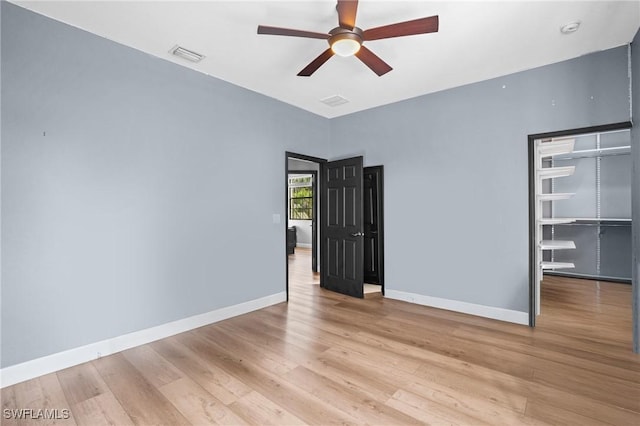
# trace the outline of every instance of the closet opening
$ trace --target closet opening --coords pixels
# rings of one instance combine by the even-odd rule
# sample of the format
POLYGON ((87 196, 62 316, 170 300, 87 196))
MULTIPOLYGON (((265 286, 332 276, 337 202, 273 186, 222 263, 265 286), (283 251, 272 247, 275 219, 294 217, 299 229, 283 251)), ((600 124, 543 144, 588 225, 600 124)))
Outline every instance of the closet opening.
POLYGON ((529 235, 530 261, 529 318, 530 326, 535 326, 537 316, 541 314, 542 284, 561 286, 576 285, 576 289, 581 290, 580 280, 596 280, 590 284, 598 289, 601 282, 630 284, 632 279, 631 148, 630 122, 571 130, 529 136, 529 235))

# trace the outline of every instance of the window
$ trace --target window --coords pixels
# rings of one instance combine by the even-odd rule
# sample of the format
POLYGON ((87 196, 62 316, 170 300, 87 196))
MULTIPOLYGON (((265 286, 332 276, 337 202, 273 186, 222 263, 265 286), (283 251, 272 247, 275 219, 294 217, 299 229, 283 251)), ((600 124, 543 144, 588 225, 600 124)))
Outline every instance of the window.
POLYGON ((290 219, 299 220, 313 220, 313 177, 310 175, 297 175, 294 177, 289 177, 289 196, 290 200, 289 207, 290 208, 289 215, 290 219))

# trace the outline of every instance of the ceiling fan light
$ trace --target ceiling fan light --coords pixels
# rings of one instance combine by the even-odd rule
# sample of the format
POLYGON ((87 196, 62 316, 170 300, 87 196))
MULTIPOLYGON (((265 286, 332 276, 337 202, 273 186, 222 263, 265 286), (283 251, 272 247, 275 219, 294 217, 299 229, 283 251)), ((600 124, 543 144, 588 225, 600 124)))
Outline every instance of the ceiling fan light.
POLYGON ((352 56, 357 53, 360 49, 361 45, 358 41, 351 38, 339 38, 332 43, 331 46, 332 51, 337 55, 344 57, 352 56))

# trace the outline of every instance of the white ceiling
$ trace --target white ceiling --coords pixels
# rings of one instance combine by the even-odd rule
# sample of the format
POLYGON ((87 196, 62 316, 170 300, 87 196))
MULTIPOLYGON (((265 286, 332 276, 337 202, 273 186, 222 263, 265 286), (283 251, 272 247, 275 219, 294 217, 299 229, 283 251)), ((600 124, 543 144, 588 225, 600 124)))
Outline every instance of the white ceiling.
POLYGON ((627 44, 632 40, 640 25, 640 1, 448 1, 444 2, 416 1, 362 0, 359 4, 356 25, 363 29, 439 14, 440 26, 438 33, 367 42, 366 46, 395 69, 382 77, 377 76, 355 57, 345 58, 334 56, 310 77, 296 77, 297 73, 329 46, 324 40, 264 35, 256 35, 256 29, 259 24, 322 32, 326 32, 338 25, 334 0, 262 1, 29 1, 13 0, 18 5, 117 42, 280 100, 328 118, 334 117, 413 97, 516 72, 627 44), (203 54, 207 57, 197 64, 169 55, 168 50, 177 44, 203 54), (334 108, 326 105, 319 100, 338 94, 350 101, 334 108), (578 32, 568 35, 560 34, 561 25, 577 20, 582 23, 578 32))

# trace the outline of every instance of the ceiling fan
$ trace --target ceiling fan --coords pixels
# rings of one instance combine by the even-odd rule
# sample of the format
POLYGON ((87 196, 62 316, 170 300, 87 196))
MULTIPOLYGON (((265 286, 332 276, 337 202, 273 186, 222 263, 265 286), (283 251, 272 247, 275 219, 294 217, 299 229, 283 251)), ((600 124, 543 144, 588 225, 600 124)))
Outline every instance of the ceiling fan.
POLYGON ((259 25, 257 30, 257 34, 262 34, 324 39, 328 41, 330 47, 321 54, 296 75, 301 76, 310 76, 321 66, 335 54, 346 57, 354 55, 380 77, 393 69, 390 66, 365 46, 362 42, 390 38, 437 32, 439 23, 438 15, 364 30, 355 26, 356 15, 358 4, 358 0, 337 0, 337 7, 339 26, 326 33, 322 33, 259 25))

